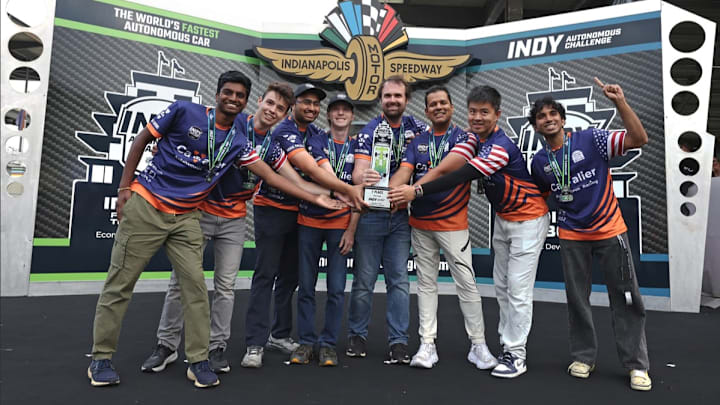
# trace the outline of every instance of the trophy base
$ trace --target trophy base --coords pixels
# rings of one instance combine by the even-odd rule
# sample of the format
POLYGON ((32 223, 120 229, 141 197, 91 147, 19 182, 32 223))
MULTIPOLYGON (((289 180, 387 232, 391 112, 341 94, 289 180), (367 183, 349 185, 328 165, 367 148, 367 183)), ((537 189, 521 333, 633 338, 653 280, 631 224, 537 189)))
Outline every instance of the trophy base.
POLYGON ((369 186, 364 187, 364 200, 368 205, 369 210, 391 211, 391 206, 388 197, 389 187, 369 186))

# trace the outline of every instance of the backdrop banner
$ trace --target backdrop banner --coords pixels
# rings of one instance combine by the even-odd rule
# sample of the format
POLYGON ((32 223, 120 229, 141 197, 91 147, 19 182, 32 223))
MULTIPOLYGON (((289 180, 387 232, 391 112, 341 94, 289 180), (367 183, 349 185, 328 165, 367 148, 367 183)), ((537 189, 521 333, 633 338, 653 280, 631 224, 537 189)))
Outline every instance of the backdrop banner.
MULTIPOLYGON (((516 141, 528 161, 543 147, 526 118, 533 101, 548 94, 565 104, 569 131, 593 127, 625 132, 615 107, 592 82, 595 75, 607 83, 621 83, 629 102, 642 121, 651 139, 648 145, 612 161, 613 186, 627 225, 640 285, 646 294, 669 296, 665 162, 660 9, 656 8, 625 15, 574 13, 555 16, 547 26, 514 32, 498 28, 502 35, 469 37, 478 29, 466 30, 465 39, 449 39, 440 33, 459 30, 406 29, 392 7, 373 1, 351 13, 347 7, 368 2, 342 2, 324 18, 326 29, 315 35, 262 33, 121 1, 70 0, 57 3, 31 274, 56 273, 59 279, 77 273, 106 272, 117 224, 115 207, 118 184, 132 140, 154 115, 177 99, 213 106, 217 77, 226 70, 240 70, 250 77, 254 86, 245 112, 254 112, 263 89, 272 81, 286 81, 293 85, 309 80, 329 92, 346 91, 359 103, 355 110, 355 124, 365 123, 381 112, 375 100, 378 81, 392 74, 402 74, 412 82, 414 91, 406 112, 426 121, 424 110, 424 90, 439 83, 449 88, 455 105, 454 124, 467 128, 467 90, 483 83, 497 88, 502 96, 500 127, 516 141)), ((471 240, 476 274, 481 278, 492 278, 492 213, 486 198, 473 189, 469 210, 471 240)), ((537 287, 563 288, 555 207, 551 206, 552 219, 537 273, 537 287)), ((254 265, 252 213, 249 209, 246 247, 241 268, 250 271, 254 265)), ((161 250, 146 268, 150 271, 169 271, 171 266, 161 250)), ((206 269, 212 270, 212 249, 206 249, 206 269)), ((316 123, 325 128, 329 126, 323 113, 316 123)), ((148 149, 138 169, 142 169, 151 155, 148 149)), ((446 263, 441 263, 441 276, 449 276, 446 263)), ((412 256, 407 269, 414 274, 412 256)))

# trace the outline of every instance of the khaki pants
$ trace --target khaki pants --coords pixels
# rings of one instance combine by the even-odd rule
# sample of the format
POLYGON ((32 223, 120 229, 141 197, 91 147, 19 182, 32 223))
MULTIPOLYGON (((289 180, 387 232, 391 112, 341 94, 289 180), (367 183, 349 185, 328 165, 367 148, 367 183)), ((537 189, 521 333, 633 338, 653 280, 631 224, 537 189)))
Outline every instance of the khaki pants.
POLYGON ((199 222, 200 212, 196 211, 180 215, 167 214, 157 210, 138 194, 133 194, 124 207, 124 214, 117 231, 111 255, 111 261, 106 281, 97 304, 93 332, 94 343, 92 351, 93 359, 109 359, 116 350, 121 326, 135 283, 151 258, 161 246, 165 247, 166 252, 180 283, 182 303, 186 321, 185 334, 186 345, 185 350, 188 361, 193 363, 207 359, 210 328, 208 295, 202 270, 202 256, 203 236, 199 222))
POLYGON ((422 343, 434 343, 437 336, 438 279, 440 258, 440 249, 442 249, 456 287, 460 308, 464 318, 466 332, 472 343, 478 344, 485 343, 484 320, 483 316, 481 295, 477 287, 475 275, 472 265, 472 250, 467 229, 459 231, 431 231, 412 228, 412 245, 417 267, 417 286, 419 317, 419 333, 422 343))

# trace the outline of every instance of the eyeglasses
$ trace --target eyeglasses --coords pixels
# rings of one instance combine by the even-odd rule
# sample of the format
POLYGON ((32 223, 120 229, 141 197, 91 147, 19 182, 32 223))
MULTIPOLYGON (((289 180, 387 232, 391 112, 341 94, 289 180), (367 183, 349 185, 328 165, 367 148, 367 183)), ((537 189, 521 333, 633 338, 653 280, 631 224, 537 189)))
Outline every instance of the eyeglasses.
POLYGON ((320 105, 320 101, 314 101, 310 99, 300 99, 296 101, 297 103, 301 104, 306 107, 314 106, 315 107, 319 107, 320 105))

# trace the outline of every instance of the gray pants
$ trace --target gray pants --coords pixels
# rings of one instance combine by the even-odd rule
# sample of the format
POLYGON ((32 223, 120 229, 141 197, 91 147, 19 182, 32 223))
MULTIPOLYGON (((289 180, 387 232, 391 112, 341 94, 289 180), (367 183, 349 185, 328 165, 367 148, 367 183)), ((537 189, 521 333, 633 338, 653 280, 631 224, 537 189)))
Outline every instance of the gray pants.
MULTIPOLYGON (((234 287, 242 256, 245 237, 245 218, 239 218, 229 219, 202 212, 200 223, 205 239, 202 250, 210 239, 214 242, 214 290, 210 316, 211 322, 211 328, 209 350, 220 348, 225 349, 231 332, 231 323, 234 301, 234 287)), ((180 298, 180 289, 174 270, 171 277, 162 312, 157 333, 158 343, 166 346, 174 351, 179 346, 183 321, 183 311, 180 298)))
POLYGON ((594 365, 597 354, 597 342, 589 299, 591 291, 593 257, 602 270, 608 292, 612 322, 618 354, 622 365, 629 370, 637 369, 649 370, 649 363, 645 331, 645 310, 639 290, 629 246, 628 235, 624 233, 615 237, 603 240, 591 241, 560 240, 569 316, 570 350, 572 360, 594 365), (631 294, 632 303, 627 305, 625 295, 626 290, 631 294))

